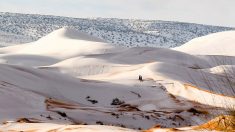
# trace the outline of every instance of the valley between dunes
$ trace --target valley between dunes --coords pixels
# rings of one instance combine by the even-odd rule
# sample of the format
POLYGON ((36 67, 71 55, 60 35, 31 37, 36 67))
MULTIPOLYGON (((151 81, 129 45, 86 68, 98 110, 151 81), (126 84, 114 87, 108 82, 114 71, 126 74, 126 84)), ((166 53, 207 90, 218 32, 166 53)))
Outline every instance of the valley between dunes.
POLYGON ((116 47, 100 39, 92 37, 84 33, 68 28, 62 28, 51 33, 37 41, 19 45, 0 48, 0 123, 0 131, 22 131, 26 132, 59 131, 97 131, 131 132, 143 130, 151 132, 164 131, 182 131, 221 130, 224 126, 223 130, 234 131, 234 116, 230 114, 235 110, 235 78, 234 74, 235 62, 235 31, 230 31, 217 33, 195 39, 179 47, 171 49, 143 47, 136 47, 130 48, 116 47), (221 115, 225 119, 230 120, 226 125, 207 125, 210 124, 215 124, 208 121, 217 122, 221 115))

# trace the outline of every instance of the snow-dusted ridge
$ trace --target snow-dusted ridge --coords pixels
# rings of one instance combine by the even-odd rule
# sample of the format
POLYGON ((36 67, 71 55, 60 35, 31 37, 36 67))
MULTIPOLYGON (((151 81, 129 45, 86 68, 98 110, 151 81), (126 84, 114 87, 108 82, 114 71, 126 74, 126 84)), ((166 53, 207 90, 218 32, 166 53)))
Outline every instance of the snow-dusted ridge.
POLYGON ((15 44, 35 41, 53 31, 60 28, 67 26, 81 31, 105 40, 106 41, 115 45, 126 47, 134 47, 138 46, 145 47, 163 47, 167 48, 171 47, 175 47, 183 44, 194 38, 206 35, 212 33, 230 30, 234 29, 234 28, 211 26, 197 24, 176 22, 145 20, 131 20, 123 19, 101 18, 88 19, 80 18, 74 18, 54 16, 40 15, 19 14, 15 13, 0 13, 0 46, 14 45, 15 44))

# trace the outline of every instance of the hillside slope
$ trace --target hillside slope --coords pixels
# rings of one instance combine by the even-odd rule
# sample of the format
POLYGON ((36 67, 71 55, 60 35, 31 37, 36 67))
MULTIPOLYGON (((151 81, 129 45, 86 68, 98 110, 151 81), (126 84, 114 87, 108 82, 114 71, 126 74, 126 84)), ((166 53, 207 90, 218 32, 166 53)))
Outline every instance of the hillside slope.
POLYGON ((89 34, 103 39, 112 44, 125 47, 134 47, 138 46, 145 47, 145 46, 152 47, 166 47, 164 48, 175 47, 181 45, 190 40, 194 38, 206 35, 212 33, 235 29, 233 28, 221 27, 187 23, 175 22, 162 21, 146 20, 134 20, 120 19, 98 18, 91 19, 73 18, 55 16, 37 15, 33 15, 10 13, 0 13, 0 46, 14 45, 19 43, 23 43, 35 41, 53 31, 66 26, 75 29, 85 32, 89 34))

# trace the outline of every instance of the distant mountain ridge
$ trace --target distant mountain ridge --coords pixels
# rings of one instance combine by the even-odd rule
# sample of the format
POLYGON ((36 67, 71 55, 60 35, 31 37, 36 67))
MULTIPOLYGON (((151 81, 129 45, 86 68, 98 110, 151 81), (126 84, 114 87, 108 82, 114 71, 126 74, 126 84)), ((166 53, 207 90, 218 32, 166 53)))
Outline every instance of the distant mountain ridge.
POLYGON ((73 18, 56 16, 42 15, 23 14, 13 13, 0 13, 0 46, 5 46, 34 41, 46 35, 54 30, 58 29, 62 27, 67 27, 81 31, 102 39, 112 44, 127 47, 133 47, 137 46, 146 47, 144 46, 153 47, 162 47, 167 48, 176 47, 181 45, 185 43, 194 38, 206 35, 212 33, 230 30, 234 30, 235 28, 212 26, 197 24, 177 22, 146 20, 130 20, 126 19, 104 18, 95 18, 91 19, 87 18, 73 18))

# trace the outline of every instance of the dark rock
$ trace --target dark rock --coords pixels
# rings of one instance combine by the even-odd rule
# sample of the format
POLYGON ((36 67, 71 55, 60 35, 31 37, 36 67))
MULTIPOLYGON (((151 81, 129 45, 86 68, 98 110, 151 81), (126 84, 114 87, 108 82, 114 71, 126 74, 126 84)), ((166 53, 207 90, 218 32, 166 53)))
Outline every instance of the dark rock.
POLYGON ((116 99, 113 99, 111 105, 119 105, 124 104, 124 101, 120 101, 118 98, 114 98, 116 99))
POLYGON ((60 116, 65 117, 67 117, 67 114, 64 112, 57 111, 59 112, 57 112, 60 116))

